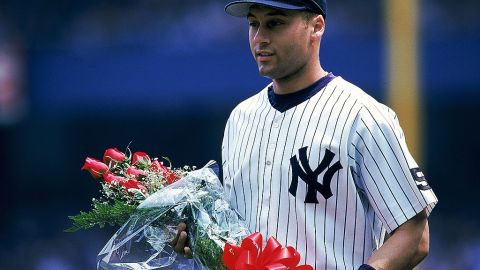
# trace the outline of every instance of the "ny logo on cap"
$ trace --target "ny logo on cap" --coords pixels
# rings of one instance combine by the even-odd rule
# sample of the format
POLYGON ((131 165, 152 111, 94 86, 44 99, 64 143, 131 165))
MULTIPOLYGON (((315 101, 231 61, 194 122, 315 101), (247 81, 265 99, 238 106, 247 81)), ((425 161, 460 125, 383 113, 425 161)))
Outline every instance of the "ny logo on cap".
POLYGON ((314 170, 312 170, 307 159, 307 151, 308 147, 299 148, 299 159, 296 155, 290 158, 290 162, 292 169, 292 179, 289 191, 292 195, 296 197, 298 185, 298 178, 300 177, 307 185, 307 191, 305 201, 305 203, 319 203, 317 199, 317 192, 323 195, 324 198, 327 199, 333 196, 330 185, 333 177, 336 172, 343 168, 339 161, 330 166, 335 154, 328 149, 325 150, 325 154, 319 166, 314 170), (317 182, 319 175, 325 171, 322 183, 317 182))

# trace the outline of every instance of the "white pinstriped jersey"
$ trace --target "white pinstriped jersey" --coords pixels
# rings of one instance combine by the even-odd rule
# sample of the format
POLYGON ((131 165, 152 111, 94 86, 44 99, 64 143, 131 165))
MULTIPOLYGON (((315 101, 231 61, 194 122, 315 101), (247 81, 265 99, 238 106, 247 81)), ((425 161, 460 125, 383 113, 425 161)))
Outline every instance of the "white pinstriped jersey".
POLYGON ((233 110, 227 122, 222 146, 223 168, 225 191, 232 204, 245 219, 251 231, 260 231, 265 237, 274 236, 283 244, 295 247, 305 261, 316 269, 358 269, 383 243, 385 232, 390 232, 426 208, 428 215, 438 200, 407 149, 403 133, 394 112, 376 101, 361 90, 340 77, 336 77, 314 95, 285 111, 276 109, 269 99, 268 87, 240 104, 233 110))

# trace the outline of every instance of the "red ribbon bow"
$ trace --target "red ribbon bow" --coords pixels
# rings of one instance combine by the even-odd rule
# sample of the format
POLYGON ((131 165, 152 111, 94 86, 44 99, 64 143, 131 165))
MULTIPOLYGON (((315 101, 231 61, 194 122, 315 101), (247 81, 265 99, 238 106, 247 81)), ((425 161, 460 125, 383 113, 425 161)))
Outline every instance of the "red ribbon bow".
POLYGON ((222 257, 223 261, 229 270, 313 270, 313 267, 309 265, 305 265, 297 266, 300 260, 300 255, 294 248, 289 246, 285 248, 273 237, 270 237, 267 241, 266 247, 262 250, 262 235, 258 232, 249 236, 243 240, 240 247, 232 244, 226 243, 222 257))

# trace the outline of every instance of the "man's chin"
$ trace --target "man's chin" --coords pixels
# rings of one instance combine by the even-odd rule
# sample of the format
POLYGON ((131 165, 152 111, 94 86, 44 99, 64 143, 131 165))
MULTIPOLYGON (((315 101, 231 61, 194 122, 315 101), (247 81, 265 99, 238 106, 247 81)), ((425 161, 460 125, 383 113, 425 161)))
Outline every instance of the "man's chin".
POLYGON ((271 78, 269 79, 274 79, 274 75, 272 71, 261 67, 259 67, 259 74, 264 77, 271 78))

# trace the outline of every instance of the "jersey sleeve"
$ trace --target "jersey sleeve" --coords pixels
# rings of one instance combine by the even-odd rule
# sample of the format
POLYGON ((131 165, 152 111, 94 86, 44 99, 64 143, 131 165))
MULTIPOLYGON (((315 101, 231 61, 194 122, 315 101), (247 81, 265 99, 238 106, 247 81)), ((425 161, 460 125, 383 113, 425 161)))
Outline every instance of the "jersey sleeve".
POLYGON ((354 158, 351 168, 355 171, 357 187, 365 196, 377 215, 382 221, 389 233, 425 209, 429 215, 438 200, 419 167, 408 150, 402 129, 394 112, 385 106, 378 105, 368 107, 364 106, 356 118, 352 128, 351 141, 349 148, 349 155, 354 158))

